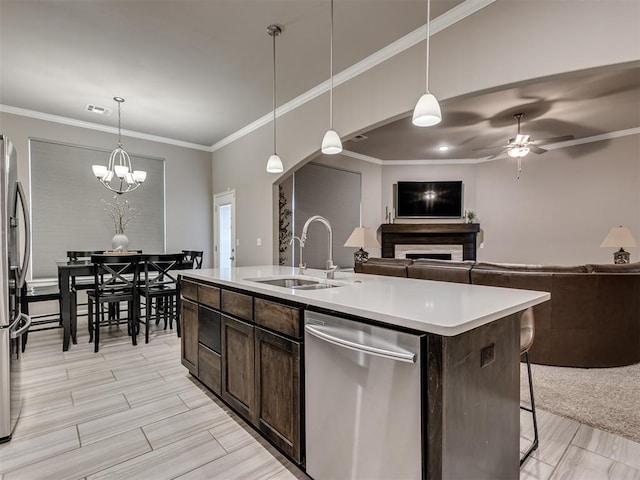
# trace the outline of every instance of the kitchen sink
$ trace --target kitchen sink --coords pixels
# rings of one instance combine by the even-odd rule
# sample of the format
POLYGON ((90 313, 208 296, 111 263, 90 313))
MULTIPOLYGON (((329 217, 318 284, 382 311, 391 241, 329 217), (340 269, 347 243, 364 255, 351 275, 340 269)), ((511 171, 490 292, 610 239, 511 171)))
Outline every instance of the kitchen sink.
POLYGON ((302 290, 310 290, 332 288, 342 286, 339 284, 333 284, 319 279, 315 279, 295 277, 278 277, 280 278, 262 279, 245 279, 253 282, 291 289, 302 290))

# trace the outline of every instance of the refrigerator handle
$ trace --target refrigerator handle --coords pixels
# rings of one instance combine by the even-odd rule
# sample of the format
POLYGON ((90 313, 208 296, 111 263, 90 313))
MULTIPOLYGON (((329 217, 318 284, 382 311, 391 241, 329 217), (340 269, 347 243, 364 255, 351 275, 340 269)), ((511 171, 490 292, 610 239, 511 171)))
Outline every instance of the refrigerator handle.
MULTIPOLYGON (((22 266, 19 275, 17 288, 21 289, 25 282, 30 259, 31 243, 31 233, 30 216, 25 194, 21 182, 17 182, 17 195, 20 199, 20 201, 24 215, 25 223, 25 248, 22 266)), ((17 212, 15 212, 14 216, 17 222, 17 212)), ((16 209, 17 207, 17 201, 16 203, 16 209)))

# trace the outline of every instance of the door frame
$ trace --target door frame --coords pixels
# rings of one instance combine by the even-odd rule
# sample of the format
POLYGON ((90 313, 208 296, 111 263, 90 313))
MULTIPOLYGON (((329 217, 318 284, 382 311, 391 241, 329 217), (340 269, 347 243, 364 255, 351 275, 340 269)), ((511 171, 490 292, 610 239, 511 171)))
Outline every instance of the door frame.
POLYGON ((235 189, 230 189, 223 192, 217 193, 213 195, 213 246, 214 268, 219 268, 220 265, 218 251, 218 241, 219 223, 218 206, 231 204, 231 225, 232 247, 233 257, 230 266, 235 267, 237 255, 236 219, 235 196, 235 189))

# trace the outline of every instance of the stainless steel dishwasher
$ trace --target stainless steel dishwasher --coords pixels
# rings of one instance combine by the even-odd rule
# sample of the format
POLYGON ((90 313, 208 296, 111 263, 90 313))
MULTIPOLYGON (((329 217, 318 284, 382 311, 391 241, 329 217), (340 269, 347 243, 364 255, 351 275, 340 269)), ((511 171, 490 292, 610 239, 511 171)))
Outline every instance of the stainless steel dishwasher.
POLYGON ((327 315, 306 311, 305 316, 305 371, 306 465, 307 473, 316 480, 359 479, 418 479, 422 477, 421 438, 420 337, 327 315))

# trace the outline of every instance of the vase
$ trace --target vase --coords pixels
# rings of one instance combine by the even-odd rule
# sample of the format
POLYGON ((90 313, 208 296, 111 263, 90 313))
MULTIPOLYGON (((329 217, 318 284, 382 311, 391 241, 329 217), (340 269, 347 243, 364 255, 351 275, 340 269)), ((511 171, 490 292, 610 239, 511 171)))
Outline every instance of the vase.
POLYGON ((128 247, 129 243, 128 237, 123 233, 119 233, 114 235, 111 242, 113 251, 120 251, 124 252, 128 251, 128 247))

